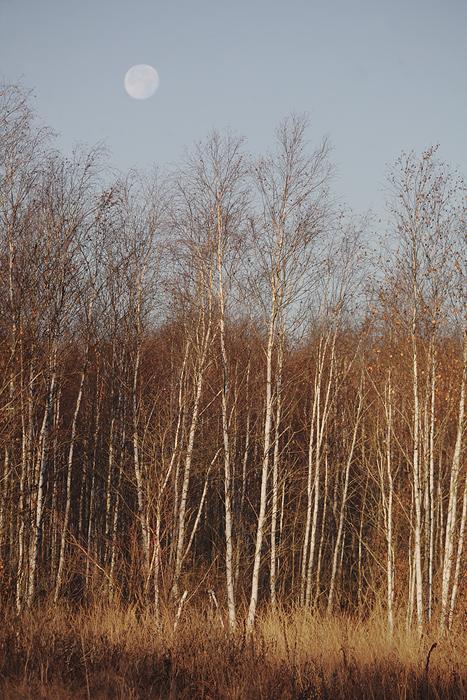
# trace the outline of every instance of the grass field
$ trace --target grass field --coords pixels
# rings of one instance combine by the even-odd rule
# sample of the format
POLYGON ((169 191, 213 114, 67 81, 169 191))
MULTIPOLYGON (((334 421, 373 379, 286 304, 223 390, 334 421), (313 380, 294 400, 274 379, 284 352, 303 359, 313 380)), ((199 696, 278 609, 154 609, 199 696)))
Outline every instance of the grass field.
POLYGON ((23 700, 45 698, 178 698, 291 700, 357 698, 387 699, 404 698, 463 699, 467 692, 467 645, 461 622, 443 639, 433 630, 420 638, 401 623, 392 638, 388 638, 383 618, 377 615, 364 621, 342 616, 318 616, 299 608, 287 611, 262 610, 252 639, 246 639, 242 624, 233 635, 226 630, 218 614, 191 609, 188 602, 177 625, 169 610, 158 618, 133 607, 95 607, 83 610, 45 605, 20 617, 7 613, 0 634, 0 698, 23 700))

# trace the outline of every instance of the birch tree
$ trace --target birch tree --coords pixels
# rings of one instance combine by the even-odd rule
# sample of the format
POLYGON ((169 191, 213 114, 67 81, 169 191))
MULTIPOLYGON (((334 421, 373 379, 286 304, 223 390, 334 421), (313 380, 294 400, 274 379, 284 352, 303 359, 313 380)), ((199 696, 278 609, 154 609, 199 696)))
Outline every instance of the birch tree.
POLYGON ((273 440, 272 433, 274 402, 274 368, 278 337, 282 326, 286 321, 286 313, 292 314, 293 304, 299 304, 306 288, 307 275, 310 271, 313 241, 327 230, 329 212, 328 189, 330 174, 328 142, 323 142, 314 153, 308 155, 305 137, 306 120, 294 117, 282 123, 277 132, 277 149, 275 154, 259 160, 253 169, 258 195, 259 216, 253 226, 253 236, 264 288, 263 311, 266 325, 264 418, 260 492, 249 606, 247 620, 247 631, 252 632, 258 603, 258 591, 268 494, 268 476, 270 464, 270 451, 273 440))

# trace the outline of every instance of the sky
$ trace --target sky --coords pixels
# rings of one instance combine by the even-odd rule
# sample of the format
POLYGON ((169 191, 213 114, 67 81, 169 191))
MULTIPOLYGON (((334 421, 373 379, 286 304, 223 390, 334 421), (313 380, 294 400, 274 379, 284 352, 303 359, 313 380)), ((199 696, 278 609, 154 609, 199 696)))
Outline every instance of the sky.
POLYGON ((434 143, 440 143, 440 157, 467 175, 467 0, 0 0, 0 80, 34 89, 36 109, 42 121, 58 132, 58 143, 66 154, 78 142, 92 145, 103 141, 110 151, 112 164, 122 170, 170 165, 182 158, 185 147, 207 136, 211 128, 227 129, 246 137, 249 149, 255 153, 270 149, 277 124, 290 113, 308 113, 310 121, 309 141, 314 144, 327 134, 334 148, 332 157, 337 169, 335 193, 357 211, 382 208, 386 172, 402 150, 421 150, 434 143), (128 68, 142 62, 156 67, 161 83, 155 95, 145 101, 131 99, 124 90, 123 79, 128 68))

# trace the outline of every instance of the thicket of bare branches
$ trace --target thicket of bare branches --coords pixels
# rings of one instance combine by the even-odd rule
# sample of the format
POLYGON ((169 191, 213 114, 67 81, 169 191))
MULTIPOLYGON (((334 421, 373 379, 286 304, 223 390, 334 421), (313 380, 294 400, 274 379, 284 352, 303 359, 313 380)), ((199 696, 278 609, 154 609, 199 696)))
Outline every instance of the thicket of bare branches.
POLYGON ((447 629, 462 606, 467 485, 463 448, 465 417, 466 345, 463 312, 465 285, 462 250, 465 227, 465 185, 436 158, 436 149, 402 155, 390 174, 391 251, 380 264, 366 253, 364 239, 369 225, 338 209, 332 197, 332 170, 327 142, 311 148, 304 119, 290 118, 279 127, 271 154, 254 161, 239 138, 214 133, 196 147, 171 177, 110 179, 101 152, 77 150, 69 159, 54 151, 51 135, 38 127, 25 93, 8 85, 0 93, 0 552, 2 603, 24 610, 42 599, 134 601, 158 611, 162 603, 182 607, 186 598, 216 606, 233 629, 242 617, 251 631, 259 605, 299 603, 311 609, 355 611, 363 615, 382 605, 392 632, 396 615, 420 630, 432 620, 447 629))

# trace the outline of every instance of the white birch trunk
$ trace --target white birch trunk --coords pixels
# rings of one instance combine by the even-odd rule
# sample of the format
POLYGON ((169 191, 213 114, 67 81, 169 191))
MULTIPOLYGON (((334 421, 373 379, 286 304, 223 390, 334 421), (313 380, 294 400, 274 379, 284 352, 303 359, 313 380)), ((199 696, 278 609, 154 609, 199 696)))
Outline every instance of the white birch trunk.
POLYGON ((453 579, 448 620, 448 627, 450 628, 452 624, 457 597, 462 562, 464 538, 467 510, 467 474, 464 483, 463 503, 457 548, 456 563, 453 579))
POLYGON ((329 615, 332 612, 333 598, 335 587, 338 558, 338 554, 340 549, 342 538, 344 522, 344 517, 347 500, 348 487, 349 483, 350 468, 353 460, 354 453, 360 421, 363 402, 362 386, 360 387, 359 396, 359 400, 351 444, 344 472, 344 482, 340 508, 338 528, 334 550, 330 583, 328 598, 327 611, 329 615))
POLYGON ((66 539, 68 528, 71 504, 72 471, 74 450, 75 448, 77 421, 81 404, 86 371, 84 368, 81 373, 80 382, 72 421, 70 441, 67 464, 66 492, 65 496, 66 502, 60 545, 59 563, 56 578, 54 594, 54 603, 57 604, 60 593, 65 556, 66 539))
POLYGON ((29 608, 33 602, 35 594, 36 578, 36 572, 40 545, 44 500, 44 494, 47 448, 48 430, 54 395, 55 391, 56 377, 56 350, 53 354, 51 375, 39 438, 37 454, 37 490, 35 506, 35 512, 33 515, 33 527, 29 549, 28 582, 26 604, 29 608))
POLYGON ((211 310, 209 307, 208 315, 208 319, 202 319, 202 326, 205 325, 201 348, 196 370, 195 385, 195 394, 185 459, 181 492, 180 497, 180 502, 178 510, 178 525, 176 555, 173 580, 172 585, 172 595, 175 599, 178 595, 178 588, 185 548, 186 516, 188 491, 189 487, 195 437, 198 423, 200 404, 206 366, 207 354, 209 349, 211 338, 211 327, 212 323, 211 310))
POLYGON ((464 428, 465 396, 465 390, 467 370, 467 333, 464 333, 463 370, 460 393, 458 419, 456 439, 452 461, 445 535, 441 595, 440 630, 445 631, 449 609, 449 591, 454 555, 454 541, 456 525, 457 499, 459 476, 464 428))
MULTIPOLYGON (((331 389, 333 382, 335 355, 335 344, 337 333, 337 328, 333 334, 330 358, 329 375, 327 383, 323 406, 321 411, 321 401, 320 392, 318 389, 316 432, 315 459, 314 498, 311 535, 307 566, 305 603, 308 607, 311 603, 312 587, 312 574, 317 538, 319 508, 320 504, 320 487, 321 453, 325 430, 327 426, 330 403, 330 399, 331 389)), ((325 355, 323 353, 323 364, 325 355)))
POLYGON ((260 503, 257 526, 254 559, 252 576, 250 601, 246 623, 246 634, 251 634, 253 628, 258 600, 258 589, 261 560, 261 554, 263 539, 267 498, 267 487, 269 464, 269 452, 271 444, 271 433, 273 408, 272 395, 272 366, 277 309, 273 308, 269 325, 267 350, 266 355, 266 397, 264 431, 264 440, 262 461, 261 478, 260 503))
POLYGON ((282 407, 282 380, 283 358, 283 346, 284 340, 282 331, 279 343, 277 364, 276 393, 275 432, 274 444, 272 478, 272 500, 271 523, 271 540, 270 563, 270 593, 272 606, 275 608, 277 603, 276 596, 277 547, 277 529, 278 507, 278 479, 280 448, 280 430, 282 407))
POLYGON ((419 396, 418 365, 418 354, 416 336, 416 329, 415 310, 414 315, 412 331, 412 353, 413 375, 413 397, 414 401, 413 418, 413 458, 412 462, 413 478, 414 508, 414 513, 415 519, 413 524, 414 534, 414 555, 415 577, 417 624, 418 633, 421 635, 423 627, 423 586, 422 563, 422 504, 420 470, 419 438, 420 419, 419 396))
POLYGON ((233 535, 232 512, 232 500, 233 484, 231 450, 229 430, 228 404, 229 396, 229 374, 228 361, 225 340, 225 303, 223 277, 223 262, 224 250, 222 212, 220 204, 217 201, 217 262, 219 305, 219 333, 222 367, 222 389, 221 393, 223 445, 224 449, 224 498, 225 520, 225 565, 227 600, 229 624, 230 629, 234 629, 236 624, 233 560, 233 535))

